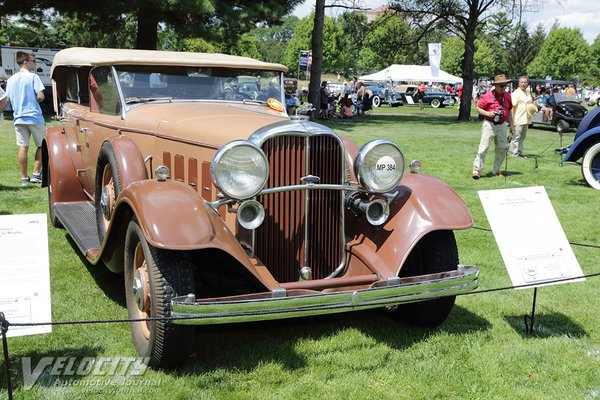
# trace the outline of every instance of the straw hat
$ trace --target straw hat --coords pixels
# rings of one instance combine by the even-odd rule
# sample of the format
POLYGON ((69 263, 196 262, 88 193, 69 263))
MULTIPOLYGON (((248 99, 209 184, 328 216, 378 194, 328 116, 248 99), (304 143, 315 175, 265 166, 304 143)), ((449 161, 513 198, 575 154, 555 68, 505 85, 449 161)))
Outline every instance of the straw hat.
POLYGON ((491 83, 494 85, 498 85, 508 83, 509 81, 506 76, 505 74, 498 74, 500 75, 496 75, 493 82, 491 83))
POLYGON ((527 113, 531 116, 533 117, 537 112, 538 111, 537 106, 532 103, 529 103, 527 106, 527 113))

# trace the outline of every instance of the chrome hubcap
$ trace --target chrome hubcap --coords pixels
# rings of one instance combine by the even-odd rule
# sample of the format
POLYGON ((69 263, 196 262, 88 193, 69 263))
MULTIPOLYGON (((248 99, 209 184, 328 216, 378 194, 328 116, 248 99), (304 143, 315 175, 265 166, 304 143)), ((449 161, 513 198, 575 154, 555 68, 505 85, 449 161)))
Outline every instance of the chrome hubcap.
POLYGON ((134 299, 139 310, 143 312, 145 308, 145 304, 146 294, 144 288, 144 280, 143 273, 139 269, 135 271, 133 282, 133 288, 132 288, 134 299))

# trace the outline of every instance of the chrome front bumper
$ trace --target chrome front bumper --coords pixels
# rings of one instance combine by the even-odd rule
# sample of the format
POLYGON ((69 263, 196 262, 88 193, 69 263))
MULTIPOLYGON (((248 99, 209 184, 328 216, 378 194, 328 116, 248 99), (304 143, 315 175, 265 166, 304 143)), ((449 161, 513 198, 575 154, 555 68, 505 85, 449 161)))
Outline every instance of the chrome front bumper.
POLYGON ((187 325, 205 325, 270 320, 337 313, 390 306, 406 303, 433 299, 437 297, 456 295, 474 290, 478 285, 479 268, 459 265, 457 271, 409 278, 410 282, 404 283, 398 278, 373 283, 369 288, 348 291, 324 292, 301 290, 283 290, 237 297, 233 299, 223 298, 218 299, 196 300, 194 295, 176 297, 171 300, 173 323, 187 325))

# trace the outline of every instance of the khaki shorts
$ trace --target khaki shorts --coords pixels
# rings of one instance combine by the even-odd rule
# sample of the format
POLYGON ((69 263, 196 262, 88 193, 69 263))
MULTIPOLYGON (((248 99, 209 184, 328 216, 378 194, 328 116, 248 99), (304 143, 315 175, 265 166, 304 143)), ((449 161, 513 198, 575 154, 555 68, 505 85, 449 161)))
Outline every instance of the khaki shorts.
POLYGON ((34 141, 37 147, 41 147, 43 138, 45 137, 46 128, 44 124, 16 124, 15 127, 16 136, 16 140, 17 146, 24 147, 29 146, 30 136, 33 136, 34 141))

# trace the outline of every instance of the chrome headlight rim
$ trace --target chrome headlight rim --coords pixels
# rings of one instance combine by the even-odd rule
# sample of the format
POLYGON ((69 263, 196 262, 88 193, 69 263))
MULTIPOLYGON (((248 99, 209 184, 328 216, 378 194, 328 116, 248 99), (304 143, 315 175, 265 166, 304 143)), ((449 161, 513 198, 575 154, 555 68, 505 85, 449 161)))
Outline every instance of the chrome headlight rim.
POLYGON ((253 143, 243 140, 235 140, 224 145, 216 152, 211 162, 210 170, 213 183, 222 194, 229 198, 237 200, 244 200, 252 198, 259 194, 265 186, 269 176, 269 165, 268 160, 262 149, 253 143), (238 147, 248 147, 255 151, 264 164, 264 176, 260 177, 260 184, 256 186, 255 190, 250 191, 246 193, 237 193, 227 189, 226 185, 218 181, 221 175, 219 170, 228 153, 238 147))
POLYGON ((405 159, 403 153, 397 144, 390 140, 386 139, 376 139, 364 144, 356 157, 354 165, 355 169, 355 174, 360 185, 367 189, 368 192, 373 193, 386 193, 394 189, 400 182, 404 174, 405 166, 405 159), (392 184, 382 188, 375 188, 368 180, 364 173, 365 161, 370 152, 382 145, 388 145, 393 147, 397 151, 401 161, 400 165, 395 166, 401 170, 392 184))

